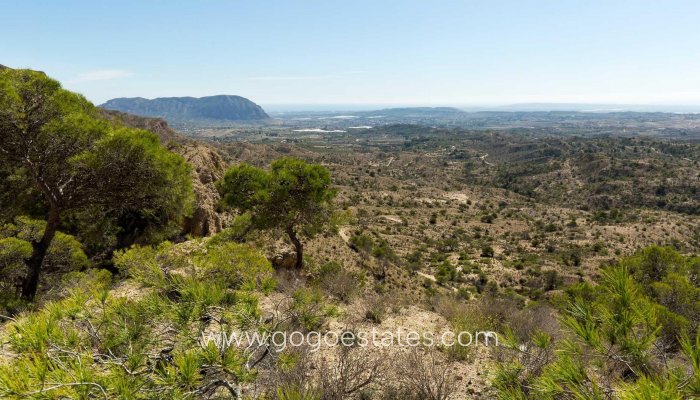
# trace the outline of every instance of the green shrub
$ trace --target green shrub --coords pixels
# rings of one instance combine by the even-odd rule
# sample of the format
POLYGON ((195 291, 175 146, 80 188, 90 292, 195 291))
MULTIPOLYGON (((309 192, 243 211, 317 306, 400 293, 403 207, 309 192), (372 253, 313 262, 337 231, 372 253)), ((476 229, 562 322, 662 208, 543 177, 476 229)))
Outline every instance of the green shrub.
POLYGON ((205 254, 199 256, 195 259, 200 277, 208 281, 221 283, 230 288, 245 288, 251 290, 262 287, 264 281, 269 281, 272 277, 273 270, 270 262, 258 251, 249 245, 234 243, 227 243, 217 246, 210 246, 205 254))
POLYGON ((495 253, 495 251, 492 246, 486 245, 481 247, 481 257, 494 257, 495 253))
POLYGON ((443 285, 447 284, 448 282, 457 281, 461 275, 457 268, 448 261, 447 260, 438 265, 438 270, 435 276, 438 282, 443 285))
POLYGON ((494 222, 495 216, 492 214, 485 214, 480 217, 480 221, 483 223, 487 223, 490 224, 494 222))
POLYGON ((18 284, 20 283, 26 272, 24 260, 30 256, 33 248, 29 242, 13 237, 0 239, 0 311, 4 308, 11 308, 17 299, 15 292, 18 284))
POLYGON ((654 246, 650 246, 621 261, 630 271, 636 280, 646 287, 652 283, 660 281, 667 275, 672 272, 678 272, 682 273, 686 271, 686 259, 674 249, 669 247, 654 246))
POLYGON ((24 240, 13 237, 9 237, 0 239, 0 273, 4 272, 6 269, 22 267, 24 259, 29 257, 32 251, 32 247, 30 243, 24 240))
MULTIPOLYGON (((79 270, 88 266, 88 260, 79 241, 72 236, 58 231, 50 246, 42 268, 48 272, 79 270)), ((17 217, 14 224, 8 224, 0 228, 0 237, 8 239, 13 237, 24 241, 28 244, 34 241, 38 241, 43 233, 45 222, 24 217, 17 217)), ((26 245, 22 245, 24 251, 26 251, 26 245)))
MULTIPOLYGON (((696 318, 697 287, 687 273, 693 269, 693 259, 684 257, 670 248, 649 247, 606 268, 598 285, 578 284, 566 289, 569 300, 561 316, 566 338, 555 343, 553 351, 544 352, 532 337, 523 345, 522 339, 505 341, 500 359, 504 361, 500 365, 494 384, 501 398, 534 399, 547 398, 568 398, 673 399, 692 398, 700 387, 700 336, 694 332, 692 318, 696 318), (665 362, 668 357, 686 360, 682 369, 670 368, 665 362), (687 339, 692 334, 697 338, 692 342, 687 339), (600 376, 599 371, 606 371, 605 376, 600 376)), ((556 303, 561 304, 563 299, 557 299, 556 303)))
POLYGON ((168 264, 168 260, 173 258, 168 256, 173 248, 173 244, 169 242, 164 242, 157 246, 133 246, 128 249, 118 251, 114 253, 114 264, 122 274, 133 278, 143 284, 149 286, 164 289, 168 286, 168 281, 166 277, 165 269, 168 264))
POLYGON ((306 288, 300 288, 293 293, 292 298, 292 305, 291 309, 295 322, 302 328, 308 331, 314 331, 321 327, 325 322, 327 317, 335 315, 337 311, 334 307, 328 305, 324 302, 322 293, 318 290, 306 288))
POLYGON ((359 234, 351 237, 350 242, 351 245, 356 251, 367 254, 371 253, 374 245, 371 238, 365 234, 359 234))
POLYGON ((135 279, 145 285, 168 291, 183 283, 183 279, 193 279, 227 288, 251 290, 264 289, 269 290, 275 286, 272 277, 273 270, 269 261, 258 251, 249 245, 230 242, 221 242, 207 243, 205 247, 201 242, 194 241, 180 246, 165 242, 157 246, 134 246, 129 249, 116 252, 113 261, 121 273, 135 279))

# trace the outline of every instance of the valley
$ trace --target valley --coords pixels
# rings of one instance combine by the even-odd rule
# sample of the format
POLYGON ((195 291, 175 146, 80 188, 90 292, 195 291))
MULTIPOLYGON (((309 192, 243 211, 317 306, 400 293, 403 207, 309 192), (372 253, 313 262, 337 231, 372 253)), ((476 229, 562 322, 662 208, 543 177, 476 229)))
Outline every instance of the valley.
MULTIPOLYGON (((575 384, 556 370, 580 365, 582 387, 546 388, 549 394, 582 393, 597 385, 610 392, 629 393, 620 379, 642 367, 664 372, 662 360, 686 370, 688 380, 699 374, 688 366, 698 348, 687 339, 700 325, 697 249, 700 245, 700 117, 693 114, 544 112, 466 112, 452 108, 407 108, 360 112, 272 113, 272 118, 257 122, 190 119, 183 114, 172 125, 163 119, 95 108, 73 96, 86 126, 105 137, 80 150, 73 125, 50 136, 69 155, 56 158, 30 141, 31 155, 54 163, 72 179, 38 169, 36 182, 14 158, 6 158, 1 175, 0 282, 0 397, 45 397, 163 398, 389 399, 453 399, 525 398, 532 384, 575 384), (25 293, 25 269, 58 204, 64 218, 52 224, 56 235, 42 262, 35 295, 25 293), (162 188, 130 207, 136 196, 109 175, 117 171, 124 180, 133 167, 145 170, 140 177, 162 188), (67 208, 40 190, 54 178, 61 191, 87 191, 86 202, 67 208), (293 344, 293 334, 349 339, 350 345, 293 344), (273 334, 258 343, 227 342, 222 338, 252 333, 273 334), (136 147, 108 146, 93 155, 108 139, 125 141, 136 147), (90 176, 90 186, 70 186, 74 179, 90 176), (644 357, 634 360, 625 346, 636 346, 644 357), (443 339, 467 335, 471 338, 469 345, 443 339), (572 357, 557 356, 569 346, 579 346, 572 357), (585 361, 588 354, 603 357, 602 365, 585 361), (407 347, 400 336, 420 338, 407 347), (51 375, 51 385, 42 382, 45 373, 51 375), (109 159, 104 167, 94 157, 109 159), (111 194, 103 201, 99 189, 111 194), (119 164, 138 156, 131 165, 119 164)), ((29 75, 14 85, 51 81, 39 72, 6 70, 4 80, 29 75)), ((12 141, 24 140, 16 122, 6 122, 3 149, 9 154, 12 141)), ((0 122, 25 117, 20 113, 0 117, 0 122)), ((663 382, 675 385, 674 376, 665 376, 663 382)), ((53 123, 70 124, 68 116, 53 123)))
POLYGON ((0 32, 0 96, 0 400, 700 400, 700 108, 699 1, 294 1, 24 1, 3 1, 0 32))

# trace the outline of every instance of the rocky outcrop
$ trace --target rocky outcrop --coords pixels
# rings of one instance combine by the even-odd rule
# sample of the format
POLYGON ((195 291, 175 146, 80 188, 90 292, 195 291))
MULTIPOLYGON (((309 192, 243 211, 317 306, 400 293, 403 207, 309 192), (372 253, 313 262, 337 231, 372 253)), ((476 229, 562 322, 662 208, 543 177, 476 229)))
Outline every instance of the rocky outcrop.
POLYGON ((196 200, 195 209, 191 217, 186 220, 184 227, 186 233, 198 236, 207 236, 221 231, 227 224, 231 217, 228 213, 218 212, 220 197, 215 182, 223 177, 227 164, 219 153, 214 149, 200 143, 189 143, 181 147, 179 152, 193 167, 193 187, 196 200))
POLYGON ((227 167, 227 163, 217 149, 200 142, 194 141, 185 137, 169 127, 167 121, 157 118, 147 118, 110 110, 101 110, 101 114, 107 119, 119 122, 129 127, 147 130, 156 134, 164 145, 174 152, 179 154, 193 167, 192 180, 195 197, 195 205, 192 216, 185 220, 182 233, 197 236, 206 236, 214 234, 222 230, 226 225, 230 218, 228 213, 218 211, 220 196, 214 183, 222 178, 227 167))
POLYGON ((296 252, 292 251, 285 251, 276 253, 267 258, 275 269, 294 269, 296 261, 296 252))

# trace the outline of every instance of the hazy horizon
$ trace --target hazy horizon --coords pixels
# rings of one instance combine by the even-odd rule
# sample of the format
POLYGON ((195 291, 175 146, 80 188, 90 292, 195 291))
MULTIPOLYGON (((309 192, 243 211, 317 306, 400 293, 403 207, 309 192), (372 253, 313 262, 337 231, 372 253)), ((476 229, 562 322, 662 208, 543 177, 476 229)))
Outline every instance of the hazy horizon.
POLYGON ((418 104, 259 104, 265 111, 274 113, 295 112, 333 112, 372 111, 391 108, 434 107, 447 107, 469 112, 488 111, 567 111, 590 112, 654 112, 677 113, 700 113, 700 105, 665 104, 609 104, 587 103, 526 103, 504 104, 418 104))
MULTIPOLYGON (((544 112, 551 111, 604 112, 652 112, 675 113, 700 113, 700 105, 666 104, 611 104, 589 103, 537 103, 473 104, 426 104, 416 103, 402 104, 398 103, 376 104, 316 104, 312 103, 282 104, 257 103, 267 112, 276 113, 317 112, 321 113, 375 111, 384 109, 403 108, 454 108, 468 112, 491 111, 540 111, 544 112)), ((206 97, 226 95, 222 93, 202 96, 206 97)), ((194 97, 184 95, 182 96, 167 96, 170 97, 194 97)), ((143 98, 141 95, 134 98, 143 98)), ((145 98, 151 100, 156 98, 145 98)))

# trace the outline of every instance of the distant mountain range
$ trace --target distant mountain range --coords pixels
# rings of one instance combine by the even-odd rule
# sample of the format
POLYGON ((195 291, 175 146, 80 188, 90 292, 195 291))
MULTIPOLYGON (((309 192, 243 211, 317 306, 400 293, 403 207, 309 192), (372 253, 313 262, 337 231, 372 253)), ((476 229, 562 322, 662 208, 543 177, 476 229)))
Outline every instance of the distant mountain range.
POLYGON ((157 117, 162 118, 172 123, 228 121, 258 121, 265 120, 270 118, 260 106, 243 97, 231 95, 218 95, 198 98, 190 97, 172 97, 151 99, 139 98, 118 98, 110 100, 99 106, 105 109, 119 111, 147 117, 157 117))
POLYGON ((379 115, 384 116, 413 118, 428 117, 446 117, 464 114, 465 112, 456 108, 450 107, 404 107, 402 108, 389 108, 377 110, 360 112, 355 113, 356 115, 365 116, 375 116, 379 115))
POLYGON ((481 112, 565 112, 604 113, 629 112, 643 112, 652 113, 656 112, 673 113, 700 113, 700 105, 685 104, 615 104, 593 103, 522 103, 520 104, 492 105, 463 105, 434 107, 406 106, 388 107, 374 104, 360 105, 356 104, 344 105, 307 104, 301 105, 279 105, 269 104, 264 108, 273 115, 283 115, 293 113, 335 113, 351 115, 365 115, 374 113, 412 115, 422 114, 437 115, 457 114, 461 112, 477 113, 481 112))
POLYGON ((586 103, 524 103, 522 104, 516 104, 496 106, 479 106, 463 107, 462 109, 469 112, 494 111, 497 112, 548 112, 569 111, 590 113, 640 112, 649 113, 659 112, 672 113, 695 113, 700 112, 700 105, 676 105, 632 104, 608 104, 586 103))

